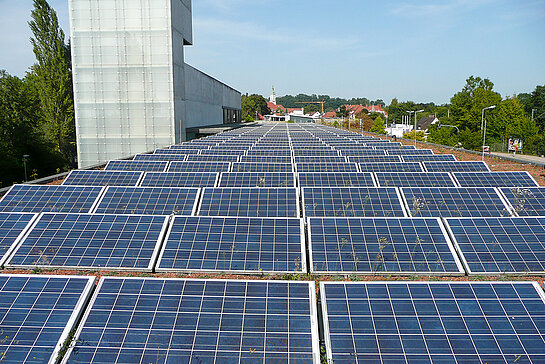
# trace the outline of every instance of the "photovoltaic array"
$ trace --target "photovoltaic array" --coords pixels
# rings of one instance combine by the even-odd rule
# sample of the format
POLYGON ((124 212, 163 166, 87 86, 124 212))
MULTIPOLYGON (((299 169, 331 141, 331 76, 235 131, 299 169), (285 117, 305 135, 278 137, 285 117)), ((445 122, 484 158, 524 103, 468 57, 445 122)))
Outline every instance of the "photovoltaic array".
POLYGON ((34 219, 36 215, 24 213, 0 213, 0 267, 3 265, 12 247, 19 237, 25 232, 28 227, 30 222, 34 219))
POLYGON ((101 186, 136 186, 143 176, 143 172, 129 171, 105 171, 83 170, 72 170, 63 182, 63 185, 101 186))
POLYGON ((164 172, 168 165, 168 161, 145 161, 141 160, 133 161, 117 160, 115 161, 110 161, 106 166, 105 170, 120 171, 131 171, 154 172, 164 172))
POLYGON ((538 187, 538 184, 528 172, 454 172, 453 175, 456 180, 461 187, 538 187))
POLYGON ((432 173, 410 172, 402 173, 404 172, 380 172, 376 174, 378 185, 384 187, 410 187, 414 186, 431 187, 456 187, 456 186, 449 173, 434 172, 432 173))
POLYGON ((145 187, 191 187, 195 188, 208 187, 215 187, 218 179, 219 179, 219 173, 209 172, 169 172, 165 173, 161 172, 154 172, 145 174, 140 186, 145 187))
POLYGON ((171 162, 169 167, 168 172, 190 172, 197 173, 206 172, 210 173, 227 172, 229 171, 231 166, 229 162, 191 162, 171 162))
POLYGON ((222 173, 219 182, 218 187, 296 187, 295 173, 290 172, 234 172, 232 173, 222 173))

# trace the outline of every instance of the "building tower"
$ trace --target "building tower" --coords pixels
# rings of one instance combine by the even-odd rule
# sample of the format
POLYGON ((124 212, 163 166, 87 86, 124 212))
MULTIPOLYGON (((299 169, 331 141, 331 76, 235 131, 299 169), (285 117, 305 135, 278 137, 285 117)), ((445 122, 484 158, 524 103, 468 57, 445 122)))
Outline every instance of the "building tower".
POLYGON ((276 95, 275 90, 273 85, 272 89, 271 96, 270 94, 269 102, 273 103, 275 106, 277 101, 276 99, 276 95))

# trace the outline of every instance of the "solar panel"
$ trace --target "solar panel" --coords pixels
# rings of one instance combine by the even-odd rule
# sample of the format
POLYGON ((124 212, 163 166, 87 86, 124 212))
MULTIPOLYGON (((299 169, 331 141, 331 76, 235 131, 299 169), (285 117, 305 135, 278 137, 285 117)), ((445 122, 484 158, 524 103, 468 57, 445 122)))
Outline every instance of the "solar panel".
POLYGON ((159 172, 155 173, 146 173, 140 185, 143 187, 190 187, 198 188, 205 187, 215 187, 216 183, 219 178, 219 174, 211 172, 170 172, 166 173, 159 172))
POLYGON ((456 187, 456 186, 449 173, 435 172, 431 173, 413 172, 378 172, 376 175, 378 185, 382 187, 410 187, 414 186, 431 187, 456 187))
POLYGON ((404 162, 456 162, 457 160, 454 155, 403 155, 402 158, 404 162))
POLYGON ((292 159, 291 156, 262 156, 248 155, 246 156, 241 156, 239 162, 244 163, 263 163, 261 164, 270 163, 292 163, 292 159))
POLYGON ((299 163, 330 163, 328 164, 337 163, 345 163, 347 162, 346 157, 342 156, 298 156, 293 158, 296 164, 299 163))
POLYGON ((194 173, 207 172, 212 173, 227 172, 230 170, 231 164, 228 162, 199 162, 191 161, 193 162, 186 161, 188 162, 171 162, 169 167, 168 172, 190 172, 194 173))
POLYGON ((302 188, 303 213, 305 217, 403 217, 407 216, 404 210, 400 194, 396 188, 342 187, 324 187, 308 188, 302 188))
POLYGON ((163 172, 167 169, 168 161, 133 161, 117 160, 109 161, 104 170, 119 171, 131 171, 154 172, 163 172))
MULTIPOLYGON (((236 156, 244 155, 246 154, 246 150, 238 149, 239 150, 229 148, 225 149, 218 147, 217 148, 208 150, 203 150, 201 151, 201 155, 208 155, 221 156, 219 155, 236 156)), ((192 160, 193 157, 189 157, 188 160, 192 160)))
POLYGON ((234 218, 212 217, 175 217, 168 233, 164 247, 160 255, 157 271, 204 272, 257 273, 271 273, 306 272, 306 262, 304 244, 304 224, 302 219, 270 218, 234 218))
POLYGON ((128 171, 106 171, 84 170, 72 170, 63 182, 62 185, 99 186, 136 186, 143 176, 144 172, 128 171))
POLYGON ((424 172, 421 163, 360 163, 359 167, 362 172, 420 172, 424 172))
POLYGON ((168 221, 168 217, 162 216, 142 216, 83 214, 59 214, 45 213, 40 216, 29 232, 23 239, 12 257, 7 261, 7 266, 27 269, 39 267, 49 268, 102 269, 151 271, 153 267, 168 221))
POLYGON ((349 162, 354 163, 393 163, 402 162, 401 157, 397 156, 386 155, 384 156, 351 156, 347 157, 349 162))
POLYGON ((295 188, 205 188, 203 191, 201 204, 197 215, 204 216, 211 216, 270 217, 299 217, 299 207, 298 190, 295 188))
MULTIPOLYGON (((434 155, 433 151, 429 149, 387 149, 388 156, 389 155, 398 155, 402 156, 417 155, 423 156, 428 155, 434 155)), ((409 162, 415 160, 405 160, 403 161, 409 162)))
POLYGON ((299 187, 376 187, 375 183, 371 173, 298 173, 299 187))
POLYGON ((0 267, 2 267, 5 261, 12 250, 15 243, 26 231, 29 225, 37 215, 24 213, 0 213, 0 267))
POLYGON ((168 154, 177 155, 181 154, 188 155, 195 155, 201 152, 200 151, 199 149, 156 149, 153 154, 168 154))
POLYGON ((71 331, 74 327, 91 293, 95 281, 95 277, 1 274, 0 279, 0 329, 1 333, 0 354, 0 360, 5 363, 56 363, 62 354, 61 350, 71 331))
POLYGON ((320 286, 327 356, 327 360, 337 363, 359 363, 540 363, 545 361, 543 329, 544 295, 539 284, 532 282, 322 282, 320 286))
POLYGON ((440 219, 428 218, 327 218, 311 217, 308 222, 310 251, 311 257, 311 272, 323 274, 342 274, 346 273, 371 274, 383 273, 392 274, 465 274, 440 219))
POLYGON ((247 152, 247 156, 266 156, 273 157, 271 156, 280 157, 291 157, 291 150, 289 149, 274 149, 270 148, 272 149, 264 149, 250 150, 247 152))
POLYGON ((357 164, 353 163, 297 163, 296 168, 297 172, 302 173, 313 172, 318 173, 337 172, 358 172, 357 164))
POLYGON ((232 172, 282 172, 286 173, 289 172, 293 172, 293 167, 291 163, 261 163, 256 162, 252 163, 233 163, 232 172))
POLYGON ((0 201, 0 212, 27 212, 31 213, 48 212, 83 213, 90 212, 95 203, 103 191, 103 187, 68 186, 48 185, 14 185, 0 201))
POLYGON ((420 217, 495 217, 508 216, 510 209, 503 201, 495 188, 447 188, 443 187, 439 188, 413 187, 415 188, 402 188, 401 191, 406 204, 407 210, 411 216, 420 217))
POLYGON ((310 148, 306 149, 294 149, 293 153, 295 157, 300 156, 339 156, 339 155, 338 151, 329 149, 315 149, 310 148))
POLYGON ((134 157, 135 162, 136 161, 185 161, 188 155, 184 154, 139 154, 134 157))
POLYGON ((76 334, 75 344, 67 353, 69 363, 214 363, 220 364, 245 363, 318 363, 320 359, 315 302, 315 282, 168 279, 104 277, 99 283, 95 294, 76 334))
POLYGON ((136 214, 145 215, 192 215, 196 211, 198 199, 199 189, 195 188, 150 187, 108 187, 99 202, 94 212, 102 214, 127 214, 132 215, 136 214))
POLYGON ((336 149, 340 150, 340 154, 344 156, 383 156, 387 154, 382 150, 365 149, 365 147, 360 148, 362 149, 344 149, 338 148, 336 149))
POLYGON ((222 173, 217 187, 296 187, 295 173, 291 172, 236 172, 232 173, 222 173))
POLYGON ((506 273, 529 274, 538 274, 542 275, 545 269, 545 218, 539 217, 532 218, 527 217, 523 218, 480 218, 476 219, 458 218, 446 219, 447 224, 469 274, 502 274, 506 273))
POLYGON ((451 173, 460 186, 465 187, 540 187, 534 179, 528 172, 524 171, 525 172, 457 172, 451 173))
POLYGON ((541 187, 535 187, 533 188, 501 188, 500 191, 503 194, 515 213, 520 216, 545 216, 545 188, 541 187))
POLYGON ((170 146, 170 149, 198 149, 196 150, 205 149, 209 149, 210 147, 211 146, 207 145, 200 144, 196 142, 187 142, 189 143, 185 143, 178 145, 174 145, 170 146))
POLYGON ((488 166, 485 162, 479 161, 458 161, 454 162, 422 162, 428 172, 491 172, 488 166))
POLYGON ((188 155, 187 160, 187 161, 200 162, 238 162, 240 156, 236 155, 188 155))

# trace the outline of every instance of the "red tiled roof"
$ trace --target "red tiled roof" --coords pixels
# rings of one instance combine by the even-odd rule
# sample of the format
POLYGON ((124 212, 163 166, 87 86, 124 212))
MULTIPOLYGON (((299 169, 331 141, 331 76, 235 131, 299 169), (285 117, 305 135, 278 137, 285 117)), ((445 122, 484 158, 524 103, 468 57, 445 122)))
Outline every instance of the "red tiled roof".
POLYGON ((326 112, 323 117, 326 118, 336 118, 336 112, 334 111, 332 112, 326 112))

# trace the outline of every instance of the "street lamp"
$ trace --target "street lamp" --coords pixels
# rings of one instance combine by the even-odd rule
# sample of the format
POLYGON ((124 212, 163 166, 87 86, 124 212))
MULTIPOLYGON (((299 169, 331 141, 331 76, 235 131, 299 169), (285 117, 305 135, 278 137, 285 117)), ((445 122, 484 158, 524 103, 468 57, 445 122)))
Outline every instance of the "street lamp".
POLYGON ((486 135, 486 131, 487 123, 484 117, 485 111, 488 110, 495 109, 497 105, 493 105, 482 109, 482 114, 481 129, 483 133, 483 137, 482 154, 482 159, 484 162, 485 153, 486 135))
POLYGON ((458 127, 453 125, 441 124, 439 124, 438 127, 440 130, 443 127, 448 127, 456 129, 457 133, 458 132, 460 131, 458 127))
POLYGON ((28 155, 23 155, 24 170, 25 182, 27 182, 27 171, 26 162, 27 158, 31 157, 28 155))
POLYGON ((415 113, 414 136, 415 148, 417 145, 417 114, 425 111, 424 110, 424 109, 413 112, 415 113))

